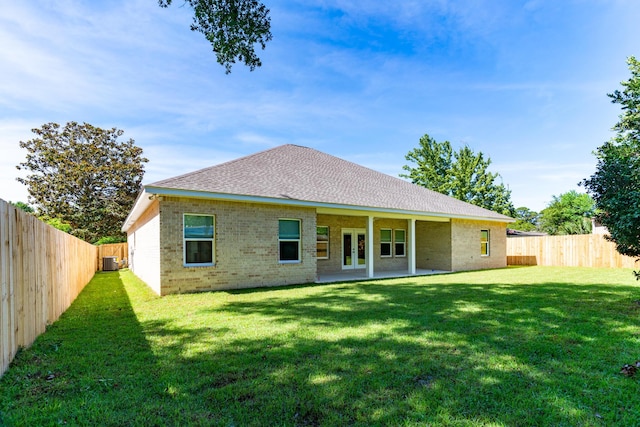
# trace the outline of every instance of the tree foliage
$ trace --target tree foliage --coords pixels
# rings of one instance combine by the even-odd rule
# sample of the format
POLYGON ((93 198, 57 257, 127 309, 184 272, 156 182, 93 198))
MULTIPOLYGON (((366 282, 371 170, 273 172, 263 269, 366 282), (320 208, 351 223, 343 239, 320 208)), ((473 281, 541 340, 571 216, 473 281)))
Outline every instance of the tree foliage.
POLYGON ((26 203, 19 201, 14 203, 12 202, 8 202, 17 208, 27 213, 34 214, 35 210, 31 206, 26 203))
POLYGON ((595 202, 587 193, 580 193, 573 190, 554 197, 547 207, 540 212, 539 229, 551 235, 589 234, 592 230, 592 225, 591 220, 595 214, 595 202))
MULTIPOLYGON (((640 257, 640 62, 631 56, 627 61, 631 75, 630 79, 621 83, 623 88, 608 95, 614 104, 620 104, 622 111, 619 120, 612 129, 617 133, 612 139, 606 142, 594 153, 598 159, 595 173, 581 183, 593 197, 599 210, 598 220, 608 229, 610 234, 608 238, 616 244, 617 251, 624 255, 640 257)), ((635 273, 640 279, 640 272, 635 273)))
POLYGON ((514 230, 527 231, 532 231, 537 230, 540 214, 525 207, 519 207, 515 209, 515 215, 516 221, 508 226, 514 230))
POLYGON ((73 230, 72 226, 59 217, 55 218, 52 218, 47 215, 41 215, 38 219, 57 229, 66 233, 71 233, 73 230))
MULTIPOLYGON (((202 33, 210 43, 216 55, 217 62, 225 67, 226 73, 230 73, 232 65, 238 60, 249 67, 251 71, 262 65, 260 58, 256 54, 254 45, 259 44, 264 51, 267 42, 271 40, 269 9, 263 4, 256 0, 185 0, 183 1, 194 9, 194 16, 191 30, 202 33)), ((172 4, 172 0, 158 0, 159 6, 166 8, 172 4)))
POLYGON ((492 161, 481 153, 476 154, 467 145, 455 153, 449 141, 439 142, 425 134, 419 141, 419 146, 411 151, 405 156, 406 160, 412 162, 414 166, 404 165, 403 169, 410 173, 399 175, 410 179, 413 183, 475 205, 507 215, 515 215, 515 210, 510 199, 511 193, 503 184, 496 182, 500 176, 498 173, 492 173, 487 170, 492 161))
POLYGON ((71 233, 91 243, 105 236, 121 236, 121 227, 139 192, 144 172, 143 164, 149 160, 142 156, 142 149, 136 146, 133 140, 119 141, 124 131, 114 128, 107 130, 84 123, 68 122, 63 129, 57 123, 48 123, 31 131, 38 136, 19 145, 27 151, 26 161, 17 165, 18 169, 31 172, 24 178, 17 179, 28 187, 29 202, 34 204, 40 217, 48 218, 62 225, 69 224, 71 233))

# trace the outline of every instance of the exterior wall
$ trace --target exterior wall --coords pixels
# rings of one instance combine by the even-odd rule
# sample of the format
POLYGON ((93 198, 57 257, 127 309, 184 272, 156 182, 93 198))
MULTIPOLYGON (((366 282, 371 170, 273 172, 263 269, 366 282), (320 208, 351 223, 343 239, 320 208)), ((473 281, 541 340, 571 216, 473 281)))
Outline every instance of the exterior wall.
POLYGON ((258 204, 165 197, 160 206, 161 284, 161 295, 176 293, 309 283, 316 281, 316 216, 315 209, 258 204), (215 215, 214 266, 185 267, 183 257, 183 217, 185 213, 215 215), (278 221, 282 218, 301 219, 301 263, 280 264, 278 258, 278 221))
POLYGON ((416 221, 416 267, 420 269, 452 271, 452 245, 451 222, 438 222, 416 221))
POLYGON ((506 267, 506 223, 488 222, 454 219, 451 220, 452 267, 451 271, 457 271, 496 268, 501 268, 506 267), (490 237, 489 250, 489 256, 481 256, 481 230, 489 230, 490 237))
MULTIPOLYGON (((128 231, 130 269, 160 295, 175 293, 285 285, 315 282, 318 274, 342 271, 342 229, 366 229, 367 217, 360 217, 316 214, 315 209, 258 204, 165 197, 161 202, 155 201, 128 231), (183 217, 185 213, 215 215, 215 229, 214 266, 185 267, 183 256, 183 217), (280 218, 301 219, 301 263, 280 263, 278 259, 278 222, 280 218), (330 227, 329 260, 316 260, 316 224, 330 227)), ((416 221, 416 268, 452 271, 506 267, 506 223, 501 223, 453 219, 449 222, 416 221), (490 231, 490 256, 480 256, 480 232, 483 228, 490 231)), ((408 270, 409 224, 407 220, 376 218, 374 222, 373 256, 375 272, 408 270), (405 229, 407 239, 405 251, 408 256, 383 258, 380 255, 380 229, 405 229)))
POLYGON ((160 280, 160 226, 159 205, 158 201, 155 201, 129 230, 127 238, 129 251, 128 257, 130 270, 141 279, 157 293, 161 295, 160 280))

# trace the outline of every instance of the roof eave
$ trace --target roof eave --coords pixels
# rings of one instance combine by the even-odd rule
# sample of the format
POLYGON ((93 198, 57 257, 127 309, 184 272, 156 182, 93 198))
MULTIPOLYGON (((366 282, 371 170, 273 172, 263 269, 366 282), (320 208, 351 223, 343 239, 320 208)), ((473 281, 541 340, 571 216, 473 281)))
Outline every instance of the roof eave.
POLYGON ((383 213, 401 215, 405 215, 409 217, 430 217, 473 220, 510 223, 516 220, 508 217, 495 217, 434 212, 405 210, 397 209, 320 202, 301 200, 237 194, 221 193, 160 187, 156 186, 146 186, 136 202, 134 208, 123 226, 123 231, 135 222, 140 215, 147 209, 152 202, 153 196, 162 196, 181 197, 214 200, 220 200, 256 203, 277 204, 291 206, 358 211, 370 213, 383 213), (138 210, 137 215, 133 214, 138 210))
POLYGON ((153 202, 153 194, 149 194, 146 190, 146 187, 143 187, 142 191, 139 193, 134 205, 129 214, 126 218, 121 228, 121 231, 126 233, 129 229, 149 207, 153 202))

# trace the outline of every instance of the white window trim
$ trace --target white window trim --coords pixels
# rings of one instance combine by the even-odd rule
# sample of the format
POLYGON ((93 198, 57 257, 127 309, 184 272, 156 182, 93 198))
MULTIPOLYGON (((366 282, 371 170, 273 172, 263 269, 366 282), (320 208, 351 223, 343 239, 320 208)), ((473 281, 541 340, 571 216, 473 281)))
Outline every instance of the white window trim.
POLYGON ((407 256, 406 247, 408 246, 406 245, 407 239, 407 233, 406 229, 394 229, 393 232, 393 239, 394 243, 393 246, 394 256, 396 257, 403 258, 407 256), (403 231, 404 233, 404 240, 400 242, 395 241, 396 237, 396 231, 403 231), (397 255, 396 250, 396 244, 399 244, 397 243, 402 243, 404 250, 404 254, 400 255, 397 255))
POLYGON ((380 231, 380 257, 383 258, 389 258, 393 257, 393 230, 388 228, 381 228, 380 231), (383 242, 382 239, 382 231, 390 231, 391 236, 389 237, 391 238, 389 242, 383 242), (388 244, 389 246, 389 255, 383 255, 382 252, 382 245, 384 244, 388 244))
POLYGON ((215 215, 211 214, 183 213, 182 233, 183 235, 183 267, 198 267, 215 266, 215 248, 216 226, 216 220, 215 215), (212 218, 213 232, 213 236, 210 238, 185 238, 185 222, 186 216, 204 216, 212 218), (186 241, 211 241, 212 245, 212 261, 204 263, 187 263, 187 246, 186 241))
POLYGON ((481 257, 489 257, 490 255, 490 230, 488 229, 481 229, 481 257), (482 236, 483 232, 487 232, 487 238, 486 242, 482 242, 482 236), (482 246, 485 245, 486 243, 486 254, 482 254, 482 246))
POLYGON ((326 244, 327 249, 326 252, 327 253, 326 257, 321 257, 317 256, 317 252, 316 250, 316 255, 317 259, 329 259, 330 257, 330 230, 329 226, 319 225, 317 225, 317 228, 321 227, 327 229, 327 240, 325 241, 318 241, 316 238, 316 245, 319 243, 326 244))
POLYGON ((302 262, 302 220, 298 218, 278 218, 278 260, 280 264, 297 264, 302 262), (292 221, 298 221, 299 239, 281 239, 279 235, 279 223, 281 220, 292 221), (281 260, 280 249, 280 242, 298 242, 298 260, 281 260))

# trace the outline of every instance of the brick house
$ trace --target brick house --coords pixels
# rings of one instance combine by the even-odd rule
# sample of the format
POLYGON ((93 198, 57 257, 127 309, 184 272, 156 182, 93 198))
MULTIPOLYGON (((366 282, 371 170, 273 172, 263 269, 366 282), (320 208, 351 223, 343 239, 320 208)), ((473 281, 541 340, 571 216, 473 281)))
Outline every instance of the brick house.
POLYGON ((123 227, 128 236, 130 269, 159 294, 257 287, 329 281, 333 278, 377 277, 424 274, 434 271, 453 271, 506 267, 506 227, 511 218, 449 197, 310 148, 293 145, 284 145, 205 169, 146 185, 138 198, 123 227))

